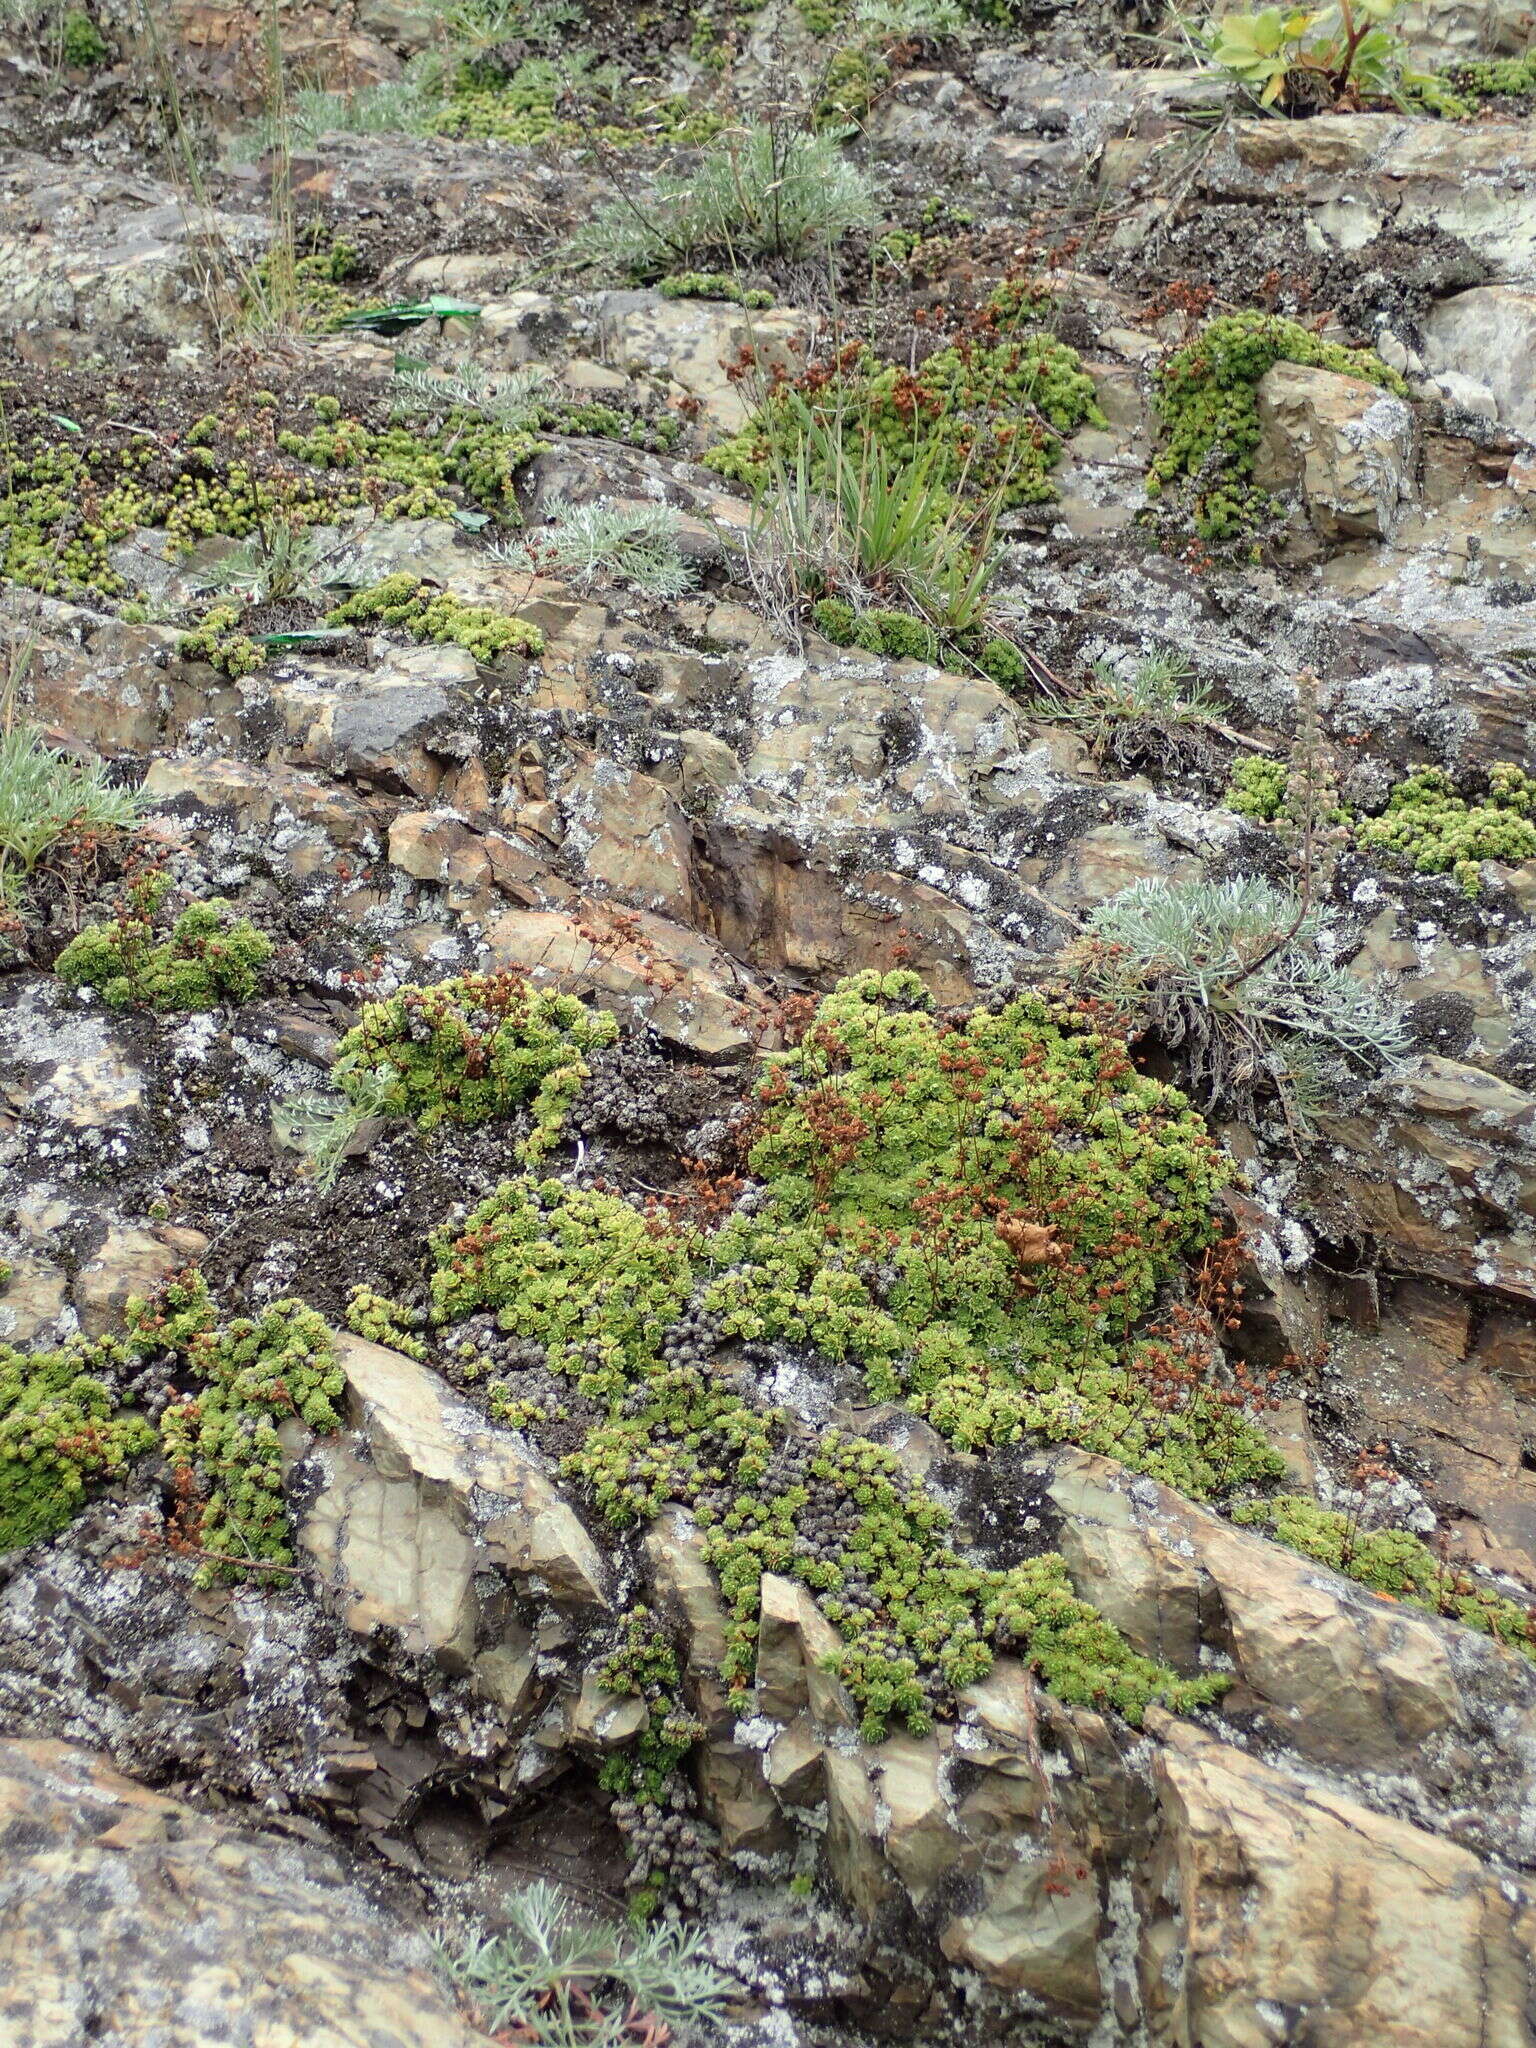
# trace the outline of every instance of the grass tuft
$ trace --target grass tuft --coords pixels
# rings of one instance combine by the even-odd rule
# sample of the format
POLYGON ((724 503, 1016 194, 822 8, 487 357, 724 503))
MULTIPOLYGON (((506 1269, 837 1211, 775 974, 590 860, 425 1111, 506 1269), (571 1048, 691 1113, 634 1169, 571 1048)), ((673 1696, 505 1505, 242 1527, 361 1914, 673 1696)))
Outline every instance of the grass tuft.
POLYGON ((760 125, 722 138, 703 153, 691 174, 660 179, 642 201, 618 193, 572 241, 572 254, 588 263, 645 282, 691 267, 702 256, 721 256, 733 264, 773 258, 793 258, 829 246, 854 229, 872 224, 877 210, 871 179, 841 153, 843 131, 795 132, 780 126, 760 125))

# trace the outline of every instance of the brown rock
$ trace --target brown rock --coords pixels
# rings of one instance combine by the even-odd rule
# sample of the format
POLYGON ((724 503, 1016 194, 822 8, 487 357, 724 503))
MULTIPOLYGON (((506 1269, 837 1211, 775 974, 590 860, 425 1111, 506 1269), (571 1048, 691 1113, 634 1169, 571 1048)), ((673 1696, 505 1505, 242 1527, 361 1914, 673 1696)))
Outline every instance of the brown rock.
POLYGON ((992 1986, 1033 1993, 1056 2009, 1088 2014, 1098 2010, 1101 1992, 1097 1955, 1101 1918, 1097 1879, 1089 1863, 1071 1851, 1053 1854, 1041 1844, 1015 1848, 993 1873, 985 1903, 979 1911, 956 1914, 940 1929, 939 1944, 948 1960, 976 1969, 992 1986))
POLYGON ((1165 1835, 1144 1887, 1151 1923, 1145 1935, 1143 1990, 1153 2037, 1217 2048, 1262 2048, 1302 2039, 1323 2048, 1361 2048, 1390 2041, 1397 2048, 1524 2048, 1536 1989, 1536 1911, 1525 1888, 1481 1865, 1463 1849, 1405 1823, 1370 1811, 1344 1795, 1290 1777, 1154 1709, 1148 1720, 1164 1745, 1154 1761, 1165 1835))
POLYGON ((685 818, 659 782, 607 759, 586 762, 561 790, 564 829, 562 845, 579 856, 589 881, 611 892, 622 902, 687 922, 695 907, 691 867, 691 835, 685 818))
MULTIPOLYGON (((608 1568, 592 1538, 522 1439, 452 1393, 437 1375, 415 1361, 346 1333, 336 1333, 337 1356, 346 1375, 352 1435, 320 1443, 304 1456, 297 1477, 297 1541, 313 1557, 350 1625, 361 1633, 385 1624, 456 1672, 468 1671, 479 1649, 521 1646, 505 1633, 504 1604, 482 1588, 501 1573, 522 1596, 548 1598, 583 1615, 608 1608, 608 1568)), ((499 1698, 510 1674, 498 1664, 491 1681, 499 1698)))
POLYGON ((514 911, 497 920, 486 933, 490 966, 512 968, 539 982, 550 981, 580 993, 591 993, 623 1015, 650 1023, 665 1040, 705 1060, 737 1057, 754 1045, 767 1022, 767 1003, 755 984, 720 948, 701 934, 646 912, 622 913, 593 905, 582 915, 550 911, 514 911))
POLYGON ((1080 1594, 1095 1603, 1142 1651, 1194 1672, 1202 1643, 1229 1653, 1239 1681, 1224 1703, 1233 1714, 1255 1713, 1300 1754, 1344 1769, 1379 1768, 1410 1772, 1430 1765, 1447 1790, 1464 1771, 1463 1795, 1481 1808, 1477 1825, 1491 1843, 1514 1848, 1536 1748, 1536 1668, 1489 1638, 1366 1590, 1257 1533, 1242 1530, 1110 1461, 1067 1450, 1045 1462, 1047 1496, 1061 1517, 1057 1541, 1080 1594), (1507 1733, 1494 1797, 1474 1758, 1482 1716, 1499 1699, 1507 1733))
POLYGON ((755 1700, 759 1711, 786 1722, 808 1708, 814 1721, 826 1726, 854 1727, 858 1715, 843 1685, 821 1666, 824 1659, 838 1654, 842 1641, 804 1586, 767 1572, 761 1582, 755 1700))
POLYGON ((1313 528, 1325 539, 1390 539, 1397 525, 1400 505, 1412 495, 1416 436, 1412 411, 1405 401, 1368 382, 1313 367, 1280 361, 1259 380, 1257 396, 1262 438, 1255 456, 1254 481, 1272 491, 1298 490, 1313 528))
POLYGON ((484 2038, 464 2022, 432 1973, 425 1939, 394 1922, 321 1850, 239 1829, 134 1784, 88 1753, 57 1742, 0 1742, 0 2036, 10 2048, 59 2048, 94 2037, 128 2048, 204 2048, 212 2040, 323 2048, 471 2048, 484 2038))
POLYGON ((77 1274, 70 1293, 85 1333, 93 1337, 121 1328, 124 1307, 131 1296, 151 1296, 167 1277, 188 1263, 187 1252, 163 1242, 155 1233, 135 1226, 114 1223, 109 1227, 105 1240, 77 1274))

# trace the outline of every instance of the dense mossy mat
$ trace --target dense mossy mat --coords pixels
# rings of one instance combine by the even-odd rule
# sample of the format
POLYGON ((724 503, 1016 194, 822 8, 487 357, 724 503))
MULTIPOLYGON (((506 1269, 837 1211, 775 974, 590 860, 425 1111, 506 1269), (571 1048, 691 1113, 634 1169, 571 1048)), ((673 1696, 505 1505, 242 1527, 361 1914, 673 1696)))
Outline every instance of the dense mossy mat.
MULTIPOLYGON (((540 435, 556 431, 657 448, 674 446, 680 424, 671 418, 651 422, 616 408, 533 398, 518 424, 507 424, 449 399, 429 416, 398 412, 398 393, 343 400, 328 391, 188 387, 203 408, 98 389, 71 377, 57 380, 69 410, 0 379, 7 437, 5 470, 0 482, 0 579, 65 597, 119 598, 132 593, 111 552, 139 527, 164 529, 171 552, 185 552, 210 535, 245 538, 277 520, 298 526, 329 523, 365 510, 380 518, 452 517, 467 504, 510 529, 522 525, 516 494, 520 470, 549 445, 540 435)), ((234 648, 236 672, 245 650, 234 648)))
MULTIPOLYGON (((1354 1540, 1340 1518, 1266 1493, 1282 1470, 1222 1363, 1215 1198, 1232 1171, 1179 1091, 1136 1071, 1112 1018, 1064 998, 1028 992, 941 1014, 912 973, 855 975, 800 1020, 798 1041, 764 1059, 736 1151, 659 1198, 549 1161, 579 1128, 593 1067, 622 1054, 610 1016, 507 977, 468 976, 372 1005, 346 1045, 344 1072, 398 1092, 397 1113, 438 1132, 530 1120, 524 1171, 438 1230, 425 1248, 425 1289, 411 1307, 359 1288, 348 1316, 355 1330, 436 1367, 469 1398, 530 1435, 623 1548, 667 1507, 687 1510, 726 1607, 725 1684, 749 1699, 766 1572, 801 1585, 834 1633, 824 1664, 848 1690, 865 1740, 932 1727, 1004 1654, 1020 1657, 1059 1698, 1140 1721, 1154 1700, 1185 1713, 1217 1702, 1230 1680, 1216 1672, 1186 1676, 1139 1654, 1071 1585, 1062 1559, 1049 1551, 988 1565, 970 1557, 944 1497, 883 1440, 786 1409, 765 1392, 786 1369, 844 1397, 861 1377, 870 1399, 920 1414, 962 1451, 1068 1442, 1105 1452, 1196 1497, 1244 1497, 1239 1517, 1363 1580, 1528 1649, 1513 1604, 1441 1574, 1413 1539, 1354 1540)), ((341 1374, 325 1322, 299 1300, 278 1301, 255 1318, 222 1320, 202 1279, 188 1274, 131 1311, 124 1336, 40 1354, 0 1353, 0 1544, 31 1543, 60 1529, 92 1491, 154 1454, 168 1497, 170 1538, 208 1579, 281 1583, 293 1556, 278 1431, 290 1419, 324 1434, 340 1426, 341 1374)), ((603 1684, 645 1700, 643 1731, 604 1771, 643 1900, 704 1901, 707 1857, 686 1785, 685 1758, 699 1738, 664 1617, 633 1606, 599 1645, 603 1684)))
POLYGON ((169 1012, 209 1011, 225 1003, 245 1003, 257 992, 262 971, 274 953, 273 942, 221 897, 187 904, 174 918, 159 916, 172 887, 169 875, 151 868, 126 884, 112 919, 85 926, 57 958, 55 973, 72 987, 90 986, 114 1009, 141 1008, 169 1012))
POLYGON ((197 1554, 203 1583, 224 1572, 266 1583, 282 1582, 292 1562, 278 1427, 292 1416, 319 1432, 337 1429, 343 1380, 322 1318, 296 1300, 275 1301, 257 1317, 222 1321, 203 1281, 194 1272, 172 1282, 153 1302, 130 1300, 124 1335, 72 1342, 52 1351, 28 1353, 0 1345, 0 1552, 44 1539, 66 1526, 94 1486, 122 1474, 134 1458, 159 1450, 177 1503, 176 1536, 180 1546, 197 1554))
POLYGON ((1252 549, 1252 531, 1275 512, 1274 499, 1253 482, 1255 456, 1261 437, 1257 388, 1264 375, 1281 362, 1314 367, 1370 383, 1398 397, 1406 395, 1406 383, 1373 350, 1324 341, 1312 328, 1278 314, 1252 309, 1216 316, 1157 369, 1156 407, 1165 429, 1163 445, 1149 467, 1146 490, 1153 497, 1178 488, 1194 532, 1204 542, 1252 549))
MULTIPOLYGON (((929 484, 959 493, 995 496, 1001 508, 1046 502, 1055 495, 1049 474, 1061 459, 1065 440, 1082 425, 1106 425, 1077 351, 1054 337, 1044 324, 1052 305, 1048 294, 1027 280, 1009 277, 998 284, 985 304, 915 369, 881 361, 868 347, 848 343, 832 361, 813 365, 794 380, 771 382, 744 428, 705 454, 705 464, 753 489, 764 487, 783 466, 792 474, 807 415, 852 450, 868 439, 894 464, 919 465, 929 484)), ((813 464, 813 481, 821 484, 826 470, 813 464)))
MULTIPOLYGON (((1517 863, 1536 858, 1536 783, 1516 762, 1494 762, 1475 796, 1461 794, 1449 772, 1433 766, 1415 770, 1391 787, 1380 813, 1357 818, 1341 806, 1331 813, 1330 823, 1347 831, 1357 847, 1423 875, 1452 875, 1465 897, 1476 897, 1481 887, 1481 865, 1486 861, 1517 863)), ((1254 755, 1237 756, 1224 800, 1227 807, 1261 823, 1289 823, 1290 771, 1285 762, 1254 755)))
POLYGON ((695 1514, 732 1613, 728 1677, 749 1683, 763 1571, 795 1576, 813 1592, 846 1644, 839 1666, 873 1740, 897 1717, 920 1729, 1003 1648, 1018 1648, 1066 1698, 1112 1706, 1136 1721, 1153 1696, 1187 1707, 1218 1695, 1220 1680, 1182 1680, 1140 1658, 1072 1593, 1059 1559, 1044 1556, 1001 1572, 970 1564, 952 1543, 946 1509, 886 1448, 837 1430, 810 1431, 754 1394, 754 1364, 776 1346, 862 1372, 874 1400, 904 1402, 963 1448, 1029 1440, 1086 1442, 1202 1494, 1278 1476, 1279 1462, 1227 1391, 1210 1384, 1187 1325, 1151 1313, 1216 1238, 1210 1202, 1230 1170, 1182 1096, 1134 1071, 1122 1045, 1087 1013, 1031 995, 942 1018, 913 974, 857 975, 822 1003, 799 1045, 767 1060, 745 1149, 752 1182, 720 1184, 702 1208, 524 1173, 433 1240, 429 1310, 409 1313, 364 1292, 352 1312, 360 1332, 437 1362, 501 1416, 539 1437, 615 1528, 636 1527, 673 1502, 695 1514))
POLYGON ((1244 1526, 1257 1526, 1289 1548, 1351 1578, 1376 1593, 1462 1623, 1536 1661, 1536 1608, 1518 1603, 1475 1581, 1468 1572, 1447 1563, 1407 1529, 1363 1527, 1357 1516, 1328 1509, 1306 1496, 1281 1495, 1236 1505, 1232 1518, 1244 1526))

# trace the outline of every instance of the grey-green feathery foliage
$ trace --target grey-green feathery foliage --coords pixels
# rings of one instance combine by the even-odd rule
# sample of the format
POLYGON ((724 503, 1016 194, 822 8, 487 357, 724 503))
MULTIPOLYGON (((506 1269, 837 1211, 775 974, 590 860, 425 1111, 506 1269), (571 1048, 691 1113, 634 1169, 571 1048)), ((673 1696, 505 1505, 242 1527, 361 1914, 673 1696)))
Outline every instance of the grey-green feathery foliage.
POLYGON ((683 558, 678 541, 678 515, 670 506, 600 501, 584 503, 564 502, 554 508, 548 521, 523 540, 492 548, 497 559, 533 569, 550 569, 588 588, 599 574, 606 573, 626 583, 643 596, 659 600, 679 597, 693 587, 695 579, 691 565, 683 558))
POLYGON ((508 1900, 509 1928, 499 1936, 439 1947, 439 1965, 450 1983, 473 2002, 483 2024, 493 2032, 517 2028, 519 2038, 556 2048, 614 2048, 636 2037, 636 2019, 656 2020, 685 2035, 722 2018, 729 1982, 705 1956, 700 1931, 664 1923, 644 1926, 589 1918, 574 1911, 556 1887, 539 1880, 508 1900))
POLYGON ((392 389, 395 411, 404 416, 442 416, 456 410, 474 413, 506 431, 529 430, 538 424, 541 405, 551 380, 551 371, 543 365, 529 365, 502 372, 488 371, 469 361, 451 370, 421 366, 397 370, 392 389))
POLYGON ((1292 890, 1255 877, 1213 883, 1142 880, 1090 914, 1082 960, 1085 979, 1106 994, 1144 1008, 1164 1042, 1185 1052, 1196 1089, 1214 1107, 1242 1106, 1267 1085, 1299 1113, 1318 1106, 1347 1072, 1379 1073, 1403 1058, 1408 1042, 1399 1016, 1359 980, 1327 956, 1323 916, 1292 890))
POLYGON ((72 830, 129 829, 138 821, 143 805, 138 792, 112 785, 102 762, 79 760, 47 745, 36 727, 22 724, 0 737, 0 894, 14 889, 18 880, 30 874, 51 846, 72 830))
POLYGON ((196 581, 198 590, 229 594, 255 604, 268 604, 301 595, 318 596, 320 589, 321 548, 312 528, 286 519, 273 519, 234 545, 196 581))

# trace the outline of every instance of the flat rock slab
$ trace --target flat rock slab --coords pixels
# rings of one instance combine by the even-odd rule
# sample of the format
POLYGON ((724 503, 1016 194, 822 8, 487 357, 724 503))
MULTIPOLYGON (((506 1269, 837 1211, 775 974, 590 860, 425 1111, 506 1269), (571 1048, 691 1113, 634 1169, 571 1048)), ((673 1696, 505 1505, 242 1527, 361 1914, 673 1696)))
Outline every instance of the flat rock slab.
POLYGON ((329 1854, 223 1824, 132 1783, 88 1752, 59 1742, 0 1742, 0 2038, 8 2048, 70 2048, 90 2042, 121 2048, 469 2048, 485 2039, 459 2016, 427 1967, 427 1944, 365 1899, 329 1854))

